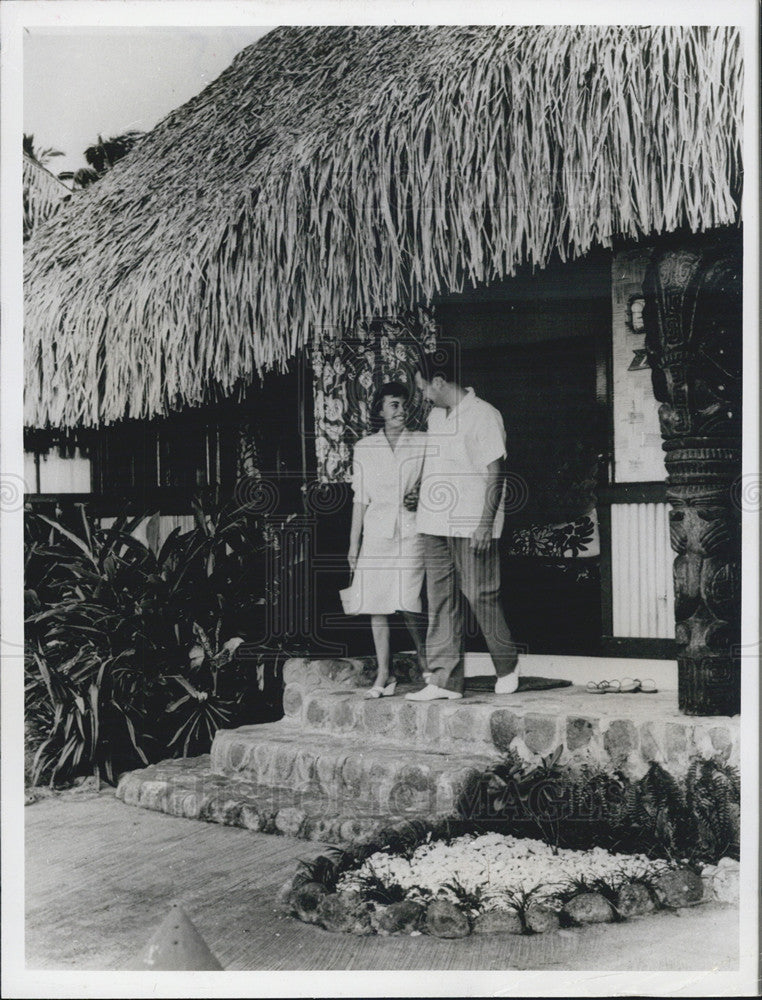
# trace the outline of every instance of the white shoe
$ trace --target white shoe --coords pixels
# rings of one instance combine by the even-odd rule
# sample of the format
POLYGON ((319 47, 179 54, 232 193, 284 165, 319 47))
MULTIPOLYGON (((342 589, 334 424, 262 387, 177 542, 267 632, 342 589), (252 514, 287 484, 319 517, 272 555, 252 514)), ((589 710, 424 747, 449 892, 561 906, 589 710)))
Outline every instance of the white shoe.
POLYGON ((442 688, 432 684, 427 684, 424 688, 417 692, 409 693, 405 695, 406 700, 415 701, 431 701, 441 699, 457 700, 463 698, 461 693, 442 688))
POLYGON ((519 684, 519 671, 517 666, 514 671, 501 677, 498 677, 495 686, 495 694, 512 694, 517 691, 519 684))
POLYGON ((393 696, 396 690, 397 682, 395 679, 385 686, 380 686, 375 684, 365 692, 364 699, 377 699, 383 697, 389 697, 393 696))

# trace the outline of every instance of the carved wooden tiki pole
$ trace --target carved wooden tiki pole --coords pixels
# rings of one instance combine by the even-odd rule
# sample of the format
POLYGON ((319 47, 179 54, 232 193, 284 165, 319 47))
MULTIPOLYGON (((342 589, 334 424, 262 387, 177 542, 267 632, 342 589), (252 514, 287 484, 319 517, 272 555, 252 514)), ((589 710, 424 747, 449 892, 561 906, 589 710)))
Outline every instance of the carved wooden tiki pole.
POLYGON ((679 676, 679 708, 688 715, 731 715, 740 711, 740 511, 733 501, 732 485, 741 474, 741 376, 742 338, 741 252, 727 245, 699 250, 666 251, 653 260, 644 279, 646 340, 655 397, 660 403, 659 414, 667 474, 671 544, 677 554, 674 564, 675 610, 679 676))

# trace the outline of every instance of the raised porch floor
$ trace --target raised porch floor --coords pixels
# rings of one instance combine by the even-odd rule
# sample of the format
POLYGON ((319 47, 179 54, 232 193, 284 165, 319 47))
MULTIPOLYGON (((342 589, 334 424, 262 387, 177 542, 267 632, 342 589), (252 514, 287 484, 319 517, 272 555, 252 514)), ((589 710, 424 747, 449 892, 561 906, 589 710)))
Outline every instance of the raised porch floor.
MULTIPOLYGON (((466 697, 459 701, 406 702, 403 694, 420 686, 413 658, 403 655, 394 660, 399 685, 395 697, 368 701, 362 696, 374 679, 372 659, 290 660, 284 667, 284 718, 278 722, 218 731, 209 757, 169 761, 122 776, 117 793, 125 802, 165 812, 313 840, 345 842, 406 819, 450 814, 477 774, 509 748, 531 763, 563 746, 564 760, 594 764, 638 778, 654 760, 676 776, 684 774, 692 757, 718 757, 734 765, 739 763, 739 718, 694 718, 678 713, 676 689, 662 688, 655 694, 590 694, 582 684, 536 689, 559 679, 532 672, 543 664, 522 660, 522 686, 515 695, 494 695, 488 676, 470 677, 466 697)), ((647 664, 616 659, 618 677, 654 677, 647 664)), ((590 679, 609 668, 590 660, 590 679)))

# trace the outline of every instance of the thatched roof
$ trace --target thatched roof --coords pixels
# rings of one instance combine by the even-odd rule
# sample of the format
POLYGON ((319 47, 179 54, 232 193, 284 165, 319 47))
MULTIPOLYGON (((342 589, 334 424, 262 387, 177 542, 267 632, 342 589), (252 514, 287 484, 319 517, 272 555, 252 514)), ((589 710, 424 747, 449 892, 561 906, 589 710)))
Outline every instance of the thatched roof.
POLYGON ((318 329, 342 329, 357 317, 389 312, 446 291, 507 276, 523 261, 543 266, 555 251, 565 257, 584 254, 593 244, 688 226, 695 231, 738 221, 743 60, 739 34, 734 28, 544 27, 338 27, 277 29, 241 53, 217 81, 162 122, 104 178, 37 232, 26 248, 27 423, 73 425, 152 415, 203 399, 211 388, 225 393, 265 368, 281 366, 318 329))
POLYGON ((32 157, 23 153, 23 237, 26 241, 37 226, 54 214, 60 205, 62 199, 71 195, 71 191, 63 183, 32 157))

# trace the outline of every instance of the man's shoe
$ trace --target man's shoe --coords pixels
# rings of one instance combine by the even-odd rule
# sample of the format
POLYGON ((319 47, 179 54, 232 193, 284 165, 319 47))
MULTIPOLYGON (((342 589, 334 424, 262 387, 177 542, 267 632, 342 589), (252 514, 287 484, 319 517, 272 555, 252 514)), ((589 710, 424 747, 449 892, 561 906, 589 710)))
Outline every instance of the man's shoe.
POLYGON ((442 699, 456 700, 463 698, 461 693, 442 688, 428 683, 424 688, 419 691, 406 694, 405 696, 406 700, 424 702, 442 699))
POLYGON ((495 689, 495 694, 512 694, 517 691, 519 684, 519 674, 518 667, 510 673, 497 678, 495 689))

